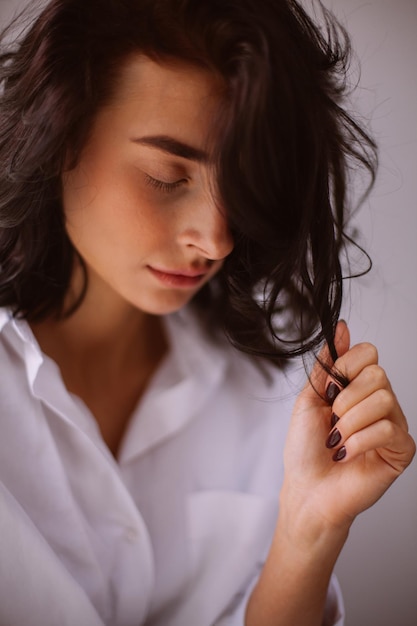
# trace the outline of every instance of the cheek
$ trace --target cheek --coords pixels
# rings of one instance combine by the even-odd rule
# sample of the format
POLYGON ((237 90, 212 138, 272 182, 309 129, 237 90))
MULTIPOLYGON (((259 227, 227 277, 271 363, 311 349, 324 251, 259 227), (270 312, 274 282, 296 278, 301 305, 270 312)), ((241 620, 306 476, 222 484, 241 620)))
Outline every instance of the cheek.
POLYGON ((116 254, 120 257, 146 253, 154 248, 165 249, 173 244, 175 229, 175 209, 155 200, 155 193, 135 178, 127 168, 105 168, 102 163, 84 163, 67 174, 63 180, 63 203, 68 234, 73 244, 79 251, 82 256, 88 256, 89 252, 96 257, 104 250, 108 254, 116 254))
MULTIPOLYGON (((117 196, 113 195, 112 200, 113 218, 118 221, 118 228, 124 230, 127 234, 137 239, 144 245, 159 242, 161 246, 174 236, 175 228, 176 211, 170 206, 155 199, 155 193, 140 184, 127 179, 117 196)), ((109 198, 105 199, 109 206, 109 198)))
POLYGON ((79 243, 83 241, 85 235, 89 233, 96 221, 97 185, 92 183, 91 176, 84 167, 79 166, 64 175, 63 180, 63 190, 62 195, 63 207, 67 232, 73 244, 78 248, 79 243))

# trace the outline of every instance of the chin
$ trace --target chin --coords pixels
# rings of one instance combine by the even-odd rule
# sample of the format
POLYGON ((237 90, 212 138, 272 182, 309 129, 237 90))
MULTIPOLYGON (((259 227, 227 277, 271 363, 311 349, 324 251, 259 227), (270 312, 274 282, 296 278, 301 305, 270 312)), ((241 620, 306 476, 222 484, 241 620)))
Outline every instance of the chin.
POLYGON ((150 299, 145 302, 131 302, 135 307, 145 313, 158 316, 168 315, 179 311, 185 307, 191 301, 195 294, 188 297, 168 296, 161 298, 150 299))

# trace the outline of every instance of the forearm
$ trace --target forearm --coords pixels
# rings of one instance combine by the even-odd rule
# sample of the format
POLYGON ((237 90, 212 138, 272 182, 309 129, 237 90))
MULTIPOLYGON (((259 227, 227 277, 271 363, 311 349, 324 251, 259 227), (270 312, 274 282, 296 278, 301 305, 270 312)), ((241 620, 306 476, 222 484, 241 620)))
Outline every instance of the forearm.
POLYGON ((329 582, 335 563, 348 535, 348 528, 338 529, 331 528, 324 520, 316 519, 302 509, 294 516, 283 503, 275 534, 268 557, 258 583, 251 596, 247 608, 245 626, 322 626, 323 616, 329 582))

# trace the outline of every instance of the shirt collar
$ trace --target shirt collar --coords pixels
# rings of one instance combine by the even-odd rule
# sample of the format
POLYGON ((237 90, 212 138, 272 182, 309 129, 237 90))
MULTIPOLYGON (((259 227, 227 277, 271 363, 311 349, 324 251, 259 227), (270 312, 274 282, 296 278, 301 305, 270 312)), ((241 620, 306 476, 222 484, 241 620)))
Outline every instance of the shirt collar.
POLYGON ((195 312, 187 308, 164 319, 170 347, 170 351, 155 376, 132 418, 120 451, 119 459, 121 463, 128 462, 182 430, 190 421, 198 415, 204 405, 215 397, 215 392, 224 377, 230 351, 225 349, 225 341, 210 335, 199 322, 195 312))
MULTIPOLYGON (((132 417, 120 449, 119 461, 127 462, 180 431, 198 413, 202 406, 212 398, 216 388, 222 382, 230 353, 225 347, 226 340, 208 332, 199 321, 196 312, 188 307, 179 312, 165 317, 164 321, 170 350, 157 372, 132 417)), ((31 394, 52 408, 55 413, 66 421, 78 424, 82 429, 97 433, 97 425, 86 418, 86 412, 81 411, 80 405, 65 388, 58 367, 55 362, 43 354, 29 324, 24 320, 14 318, 8 309, 0 309, 0 332, 4 334, 23 359, 31 394)))
POLYGON ((32 391, 34 383, 40 368, 44 360, 44 357, 28 323, 22 319, 15 318, 9 309, 0 309, 0 332, 5 335, 14 348, 16 352, 22 356, 25 363, 28 381, 32 391))

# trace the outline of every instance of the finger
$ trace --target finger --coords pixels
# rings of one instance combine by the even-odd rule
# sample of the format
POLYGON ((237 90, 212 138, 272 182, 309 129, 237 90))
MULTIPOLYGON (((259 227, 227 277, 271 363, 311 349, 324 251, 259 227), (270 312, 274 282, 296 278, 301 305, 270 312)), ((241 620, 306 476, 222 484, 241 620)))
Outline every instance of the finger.
POLYGON ((363 342, 355 345, 348 351, 339 357, 335 363, 335 368, 340 371, 351 381, 355 379, 358 375, 366 366, 378 364, 378 353, 376 348, 372 343, 363 342))
POLYGON ((339 358, 343 355, 349 350, 350 344, 350 334, 348 326, 344 320, 340 320, 337 324, 335 332, 335 336, 334 340, 337 353, 339 358))
POLYGON ((353 407, 337 421, 336 426, 330 433, 326 442, 327 448, 333 448, 338 445, 343 445, 353 434, 362 430, 383 419, 389 419, 406 431, 407 427, 405 418, 394 395, 385 389, 378 389, 372 394, 353 407))
POLYGON ((391 385, 385 372, 379 365, 369 365, 364 368, 335 399, 333 405, 333 410, 340 418, 352 408, 366 398, 380 389, 385 390, 394 396, 391 385))
MULTIPOLYGON (((352 382, 367 366, 378 364, 378 354, 375 346, 369 343, 362 343, 354 346, 335 361, 334 369, 341 373, 350 383, 344 389, 351 388, 352 382)), ((332 405, 335 411, 339 411, 341 415, 343 411, 341 396, 346 399, 347 393, 340 394, 342 387, 329 374, 326 381, 326 396, 330 405, 332 405), (338 398, 337 405, 340 405, 335 407, 336 398, 338 398)))
MULTIPOLYGON (((315 364, 310 375, 309 380, 305 387, 304 392, 311 397, 317 399, 318 395, 323 397, 330 381, 327 373, 323 368, 322 363, 325 363, 331 366, 332 360, 328 346, 326 344, 320 352, 315 364)), ((343 355, 349 350, 350 340, 350 335, 348 327, 344 321, 339 321, 336 327, 334 342, 338 355, 343 355)))
MULTIPOLYGON (((402 472, 409 464, 415 452, 415 445, 413 439, 401 428, 388 419, 382 419, 372 424, 366 428, 355 433, 349 437, 341 448, 338 448, 333 456, 334 460, 343 463, 348 462, 373 451, 378 456, 374 457, 375 462, 385 461, 388 470, 394 470, 397 474, 402 472), (343 450, 344 454, 339 451, 343 450)), ((367 471, 371 468, 367 465, 367 471)))

